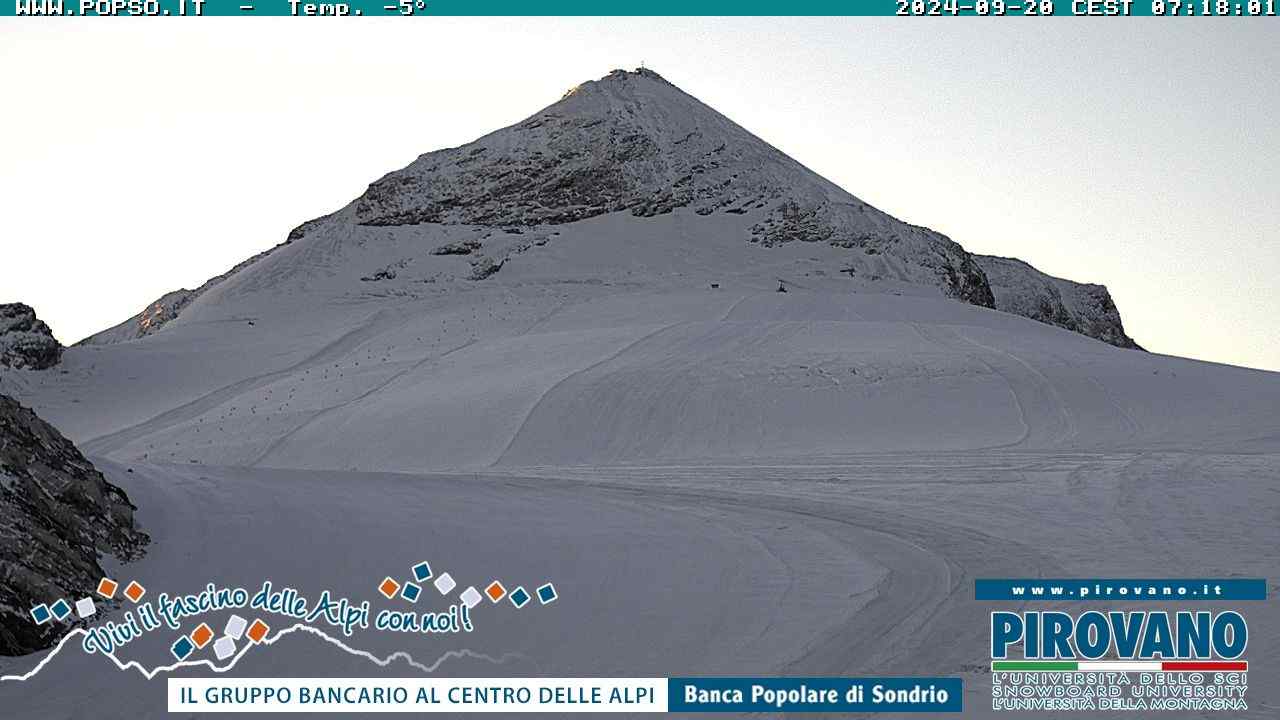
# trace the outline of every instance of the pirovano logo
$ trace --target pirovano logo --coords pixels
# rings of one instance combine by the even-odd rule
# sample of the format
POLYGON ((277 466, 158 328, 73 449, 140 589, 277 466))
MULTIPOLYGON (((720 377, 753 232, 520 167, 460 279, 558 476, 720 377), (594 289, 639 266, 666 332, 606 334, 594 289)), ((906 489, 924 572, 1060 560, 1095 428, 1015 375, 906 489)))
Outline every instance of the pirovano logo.
MULTIPOLYGON (((1164 609, 1088 609, 1074 611, 1017 609, 993 611, 989 614, 992 710, 1020 712, 1037 711, 1128 712, 1163 711, 1240 713, 1247 710, 1249 625, 1241 609, 1176 610, 1164 609)), ((1225 600, 1265 600, 1264 580, 978 580, 977 599, 1000 600, 1092 600, 1100 596, 1126 599, 1225 600), (1193 584, 1198 588, 1194 594, 1186 589, 1193 584)))

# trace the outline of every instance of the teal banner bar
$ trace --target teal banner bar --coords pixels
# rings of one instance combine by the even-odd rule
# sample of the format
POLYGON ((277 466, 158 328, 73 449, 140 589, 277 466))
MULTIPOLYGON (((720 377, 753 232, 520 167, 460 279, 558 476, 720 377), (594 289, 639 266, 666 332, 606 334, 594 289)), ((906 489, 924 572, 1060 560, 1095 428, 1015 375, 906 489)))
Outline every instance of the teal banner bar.
POLYGON ((958 17, 1121 17, 1130 16, 1190 17, 1198 16, 1276 18, 1278 0, 1017 0, 611 0, 607 2, 584 0, 351 0, 347 2, 309 2, 293 0, 0 0, 0 16, 44 17, 162 17, 185 18, 211 16, 268 17, 290 16, 315 18, 352 17, 509 16, 893 16, 923 18, 958 17))

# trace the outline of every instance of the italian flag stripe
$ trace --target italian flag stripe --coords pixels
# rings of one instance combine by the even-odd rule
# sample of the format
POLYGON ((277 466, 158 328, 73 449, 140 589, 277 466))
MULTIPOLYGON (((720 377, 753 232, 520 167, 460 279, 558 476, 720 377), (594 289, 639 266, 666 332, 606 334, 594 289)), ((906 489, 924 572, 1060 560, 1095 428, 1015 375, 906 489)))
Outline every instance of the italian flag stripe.
POLYGON ((1123 672, 1158 671, 1248 671, 1248 661, 1055 661, 1009 660, 1010 661, 992 661, 992 671, 1106 671, 1123 672))

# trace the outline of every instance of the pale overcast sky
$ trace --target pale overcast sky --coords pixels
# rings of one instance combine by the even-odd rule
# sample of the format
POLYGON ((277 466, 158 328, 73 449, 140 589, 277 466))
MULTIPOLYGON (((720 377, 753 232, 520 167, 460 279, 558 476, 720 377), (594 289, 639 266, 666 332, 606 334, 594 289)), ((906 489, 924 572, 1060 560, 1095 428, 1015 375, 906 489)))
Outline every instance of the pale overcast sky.
POLYGON ((945 232, 973 252, 1017 256, 1054 275, 1108 285, 1132 337, 1153 351, 1280 370, 1280 82, 1280 48, 1274 19, 999 20, 866 18, 762 19, 418 19, 0 20, 0 159, 0 300, 29 302, 67 343, 125 319, 168 290, 193 286, 283 239, 289 228, 348 203, 372 180, 429 150, 457 145, 530 115, 579 82, 642 63, 846 189, 899 218, 945 232))

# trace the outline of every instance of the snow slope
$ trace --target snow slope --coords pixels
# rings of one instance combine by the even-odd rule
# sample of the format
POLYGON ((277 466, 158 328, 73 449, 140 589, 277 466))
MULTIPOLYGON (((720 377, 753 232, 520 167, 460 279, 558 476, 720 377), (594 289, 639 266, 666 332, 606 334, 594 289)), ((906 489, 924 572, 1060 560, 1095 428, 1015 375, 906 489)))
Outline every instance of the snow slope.
MULTIPOLYGON (((459 637, 358 632, 344 641, 381 659, 399 651, 449 676, 880 675, 946 675, 964 678, 966 717, 992 717, 986 654, 989 604, 972 601, 973 577, 1270 576, 1280 563, 1275 536, 1277 456, 1179 452, 993 452, 879 453, 828 463, 681 464, 409 476, 348 472, 195 467, 188 465, 100 465, 139 505, 138 519, 155 540, 144 560, 107 571, 140 580, 154 592, 197 592, 209 581, 235 585, 259 584, 265 576, 313 596, 322 588, 369 597, 382 576, 427 558, 466 586, 497 577, 527 585, 551 578, 561 594, 555 604, 518 611, 485 603, 475 612, 475 632, 459 637), (450 654, 464 649, 491 658, 450 654)), ((0 704, 8 718, 82 718, 87 701, 102 718, 163 718, 165 685, 77 651, 61 653, 27 683, 0 682, 0 704)), ((249 652, 228 674, 233 677, 400 677, 426 674, 401 658, 384 668, 301 632, 249 652)), ((1271 602, 1247 604, 1251 664, 1264 669, 1280 661, 1280 613, 1271 602)), ((1247 719, 1273 717, 1280 689, 1265 670, 1250 675, 1247 719)), ((153 667, 167 663, 173 633, 159 632, 127 647, 119 658, 153 667)), ((0 676, 27 672, 43 655, 0 660, 0 676)), ((417 609, 441 609, 446 601, 432 594, 417 609)), ((1164 608, 1161 604, 1114 603, 1115 609, 1164 608)), ((201 617, 220 628, 227 612, 201 617)), ((1129 713, 1097 713, 1086 717, 1123 718, 1129 713)), ((378 599, 374 608, 401 607, 378 599)))
POLYGON ((468 257, 422 251, 478 236, 489 248, 527 237, 454 225, 402 229, 338 226, 279 249, 205 293, 162 332, 128 343, 71 348, 57 378, 27 374, 18 394, 92 452, 119 459, 285 467, 409 471, 513 465, 836 456, 871 451, 923 450, 1133 448, 1275 451, 1280 388, 1274 374, 1128 351, 1031 320, 944 298, 930 288, 897 281, 859 283, 829 271, 842 250, 830 246, 793 244, 768 250, 741 244, 730 232, 742 222, 724 218, 725 231, 699 244, 682 234, 699 218, 679 209, 634 228, 635 218, 616 214, 565 225, 543 245, 507 258, 500 272, 482 281, 467 280, 468 257), (394 278, 371 282, 358 279, 403 261, 394 278), (731 251, 745 255, 735 267, 720 267, 731 251), (775 292, 779 276, 793 278, 786 293, 775 292))

